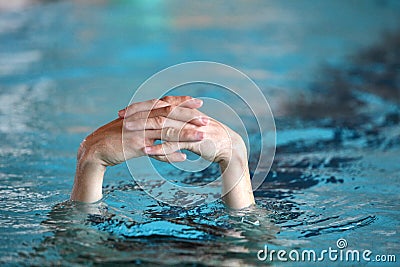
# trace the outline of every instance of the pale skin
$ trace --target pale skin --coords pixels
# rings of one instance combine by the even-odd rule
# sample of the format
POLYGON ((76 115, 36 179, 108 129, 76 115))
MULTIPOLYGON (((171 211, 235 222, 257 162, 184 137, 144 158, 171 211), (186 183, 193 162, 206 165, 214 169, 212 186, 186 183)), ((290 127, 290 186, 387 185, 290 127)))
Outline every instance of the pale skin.
POLYGON ((102 199, 102 186, 105 171, 107 167, 119 164, 129 159, 144 156, 150 156, 161 161, 172 162, 185 161, 186 155, 179 150, 186 149, 200 155, 207 160, 216 162, 220 165, 222 176, 222 198, 226 205, 235 209, 241 209, 254 204, 254 200, 247 160, 247 154, 246 147, 241 137, 228 127, 197 110, 202 105, 202 101, 188 96, 168 96, 158 100, 151 100, 132 104, 118 113, 119 118, 101 127, 88 136, 81 144, 78 152, 76 173, 70 200, 91 203, 102 199), (154 145, 155 140, 163 140, 162 144, 154 145))

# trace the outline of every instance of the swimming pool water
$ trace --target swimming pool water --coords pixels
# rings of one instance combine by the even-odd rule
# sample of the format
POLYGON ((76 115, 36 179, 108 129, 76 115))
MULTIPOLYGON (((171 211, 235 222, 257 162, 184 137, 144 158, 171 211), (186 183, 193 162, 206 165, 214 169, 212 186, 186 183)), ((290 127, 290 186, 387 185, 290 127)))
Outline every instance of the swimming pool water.
MULTIPOLYGON (((332 2, 230 1, 211 2, 161 1, 99 1, 88 3, 61 1, 44 1, 18 10, 2 10, 0 14, 0 265, 62 265, 69 266, 130 264, 239 266, 268 265, 270 261, 259 261, 256 254, 267 244, 269 249, 313 249, 317 251, 336 247, 337 239, 345 238, 350 249, 371 250, 374 255, 396 255, 399 262, 400 139, 399 18, 400 5, 395 1, 332 2), (248 74, 263 90, 275 115, 277 131, 277 149, 274 163, 266 180, 255 193, 257 206, 241 211, 228 210, 220 201, 194 208, 171 207, 158 202, 142 191, 133 181, 125 164, 107 170, 104 186, 104 199, 98 203, 87 205, 68 202, 74 176, 76 151, 82 139, 94 129, 116 117, 117 111, 128 103, 135 89, 152 74, 173 64, 194 60, 212 60, 233 66, 248 74)), ((215 167, 189 176, 172 168, 169 173, 193 184, 211 180, 217 175, 215 167)), ((324 261, 328 265, 358 264, 324 261)), ((254 155, 249 158, 251 168, 257 163, 254 155)), ((374 263, 378 265, 393 266, 397 263, 374 263)), ((259 139, 257 133, 250 132, 250 138, 259 139)), ((272 264, 285 264, 275 259, 272 264)), ((297 263, 308 266, 308 262, 297 263)))

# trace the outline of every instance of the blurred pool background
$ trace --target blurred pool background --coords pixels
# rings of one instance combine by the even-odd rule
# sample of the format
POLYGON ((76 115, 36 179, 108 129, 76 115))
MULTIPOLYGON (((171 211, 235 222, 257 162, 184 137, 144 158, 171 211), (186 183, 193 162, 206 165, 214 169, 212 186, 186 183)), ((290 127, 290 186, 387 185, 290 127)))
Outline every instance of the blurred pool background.
MULTIPOLYGON (((396 254, 399 261, 400 139, 400 3, 395 1, 145 1, 0 1, 0 265, 62 265, 163 264, 233 266, 249 266, 269 263, 258 261, 256 252, 268 244, 269 248, 321 250, 336 246, 338 238, 345 238, 350 249, 370 250, 375 254, 396 254), (230 65, 244 72, 258 84, 269 101, 276 120, 277 134, 277 148, 275 160, 267 179, 255 193, 257 208, 241 212, 229 211, 219 202, 191 209, 169 207, 155 201, 136 187, 125 165, 110 168, 106 175, 104 187, 106 194, 104 202, 91 206, 92 210, 67 202, 74 177, 76 151, 82 139, 93 130, 116 117, 116 112, 128 103, 134 90, 151 75, 171 65, 194 60, 210 60, 230 65), (242 218, 249 221, 260 220, 259 226, 241 222, 242 218)), ((186 178, 193 183, 214 177, 216 171, 211 169, 186 178)), ((250 166, 257 160, 250 156, 250 166)))

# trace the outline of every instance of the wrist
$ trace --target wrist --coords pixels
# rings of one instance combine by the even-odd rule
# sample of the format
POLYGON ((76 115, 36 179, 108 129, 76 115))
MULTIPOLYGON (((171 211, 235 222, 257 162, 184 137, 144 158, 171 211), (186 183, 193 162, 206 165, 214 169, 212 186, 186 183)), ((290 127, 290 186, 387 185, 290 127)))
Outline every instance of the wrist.
POLYGON ((103 164, 98 160, 90 155, 86 155, 79 158, 78 157, 77 164, 77 172, 81 173, 85 173, 89 170, 94 171, 97 173, 102 173, 104 174, 106 170, 106 166, 103 164))
POLYGON ((219 163, 222 170, 225 170, 230 164, 246 167, 248 170, 247 165, 248 167, 247 151, 246 146, 244 142, 240 136, 236 134, 236 135, 232 137, 232 143, 230 152, 227 156, 223 157, 219 163))

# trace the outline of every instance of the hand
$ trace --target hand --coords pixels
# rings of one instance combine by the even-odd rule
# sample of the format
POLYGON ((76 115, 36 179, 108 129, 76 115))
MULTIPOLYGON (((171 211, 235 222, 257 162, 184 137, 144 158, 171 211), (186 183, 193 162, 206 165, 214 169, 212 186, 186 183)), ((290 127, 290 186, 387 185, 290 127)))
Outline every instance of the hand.
MULTIPOLYGON (((202 134, 203 139, 194 141, 188 140, 167 141, 161 144, 155 145, 151 144, 145 147, 144 152, 152 156, 164 156, 171 161, 174 161, 175 152, 184 149, 189 150, 199 155, 208 161, 217 162, 221 164, 226 165, 234 159, 239 159, 247 161, 247 154, 246 147, 241 137, 235 132, 225 125, 213 119, 208 117, 208 125, 196 127, 196 130, 202 134)), ((196 110, 196 112, 198 117, 207 118, 206 115, 196 110)), ((179 111, 179 107, 175 107, 175 110, 179 111)))
MULTIPOLYGON (((211 161, 218 162, 220 166, 222 174, 222 193, 223 199, 229 207, 239 209, 244 208, 254 204, 254 198, 248 166, 246 147, 241 137, 235 132, 225 125, 209 117, 209 123, 205 126, 200 126, 198 130, 204 132, 203 140, 194 142, 189 141, 185 142, 168 141, 161 144, 147 146, 144 151, 149 155, 155 156, 156 155, 166 157, 172 156, 171 160, 173 162, 176 151, 183 149, 189 150, 201 156, 205 159, 211 161)), ((206 115, 196 110, 198 117, 206 117, 206 115)))
POLYGON ((103 178, 106 167, 118 164, 130 158, 148 155, 164 161, 182 161, 186 159, 186 155, 177 151, 181 149, 188 149, 211 161, 219 162, 222 172, 223 190, 222 195, 226 204, 233 208, 244 208, 254 203, 254 198, 248 168, 246 146, 239 135, 221 123, 196 110, 203 104, 201 100, 185 97, 168 96, 160 100, 153 100, 133 104, 119 112, 119 118, 101 127, 86 138, 82 143, 78 153, 78 161, 75 179, 71 199, 84 202, 93 202, 101 199, 103 178), (164 140, 162 145, 154 145, 154 140, 164 140))
MULTIPOLYGON (((88 136, 81 144, 78 153, 78 162, 74 185, 70 199, 86 202, 91 202, 99 200, 102 196, 102 182, 106 166, 112 166, 123 162, 128 159, 145 155, 144 147, 153 144, 155 140, 176 141, 198 141, 203 139, 203 133, 198 130, 199 126, 208 124, 208 119, 199 117, 195 109, 202 105, 202 101, 191 97, 179 96, 171 96, 158 100, 152 100, 133 104, 119 112, 119 118, 101 127, 88 136), (178 104, 180 109, 172 113, 170 111, 178 104), (123 137, 122 133, 123 126, 125 128, 123 137)), ((186 159, 186 155, 179 152, 170 154, 168 160, 181 161, 186 159)), ((154 158, 162 160, 167 160, 163 154, 154 158)))
MULTIPOLYGON (((195 99, 188 97, 167 97, 161 100, 151 100, 133 104, 118 113, 121 117, 101 127, 88 136, 82 143, 78 154, 78 158, 86 157, 104 166, 111 166, 119 164, 129 159, 146 155, 143 150, 145 147, 153 144, 155 140, 176 141, 186 142, 187 141, 198 141, 203 139, 203 133, 199 131, 199 127, 208 123, 207 118, 201 118, 194 108, 199 108, 202 104, 201 100, 195 99), (172 116, 168 116, 171 110, 176 110, 174 105, 181 105, 178 112, 174 112, 172 116), (123 133, 123 126, 125 129, 123 133)), ((176 161, 180 161, 185 160, 185 155, 179 152, 170 154, 169 159, 176 161)), ((159 156, 155 158, 166 161, 165 157, 159 156)))

